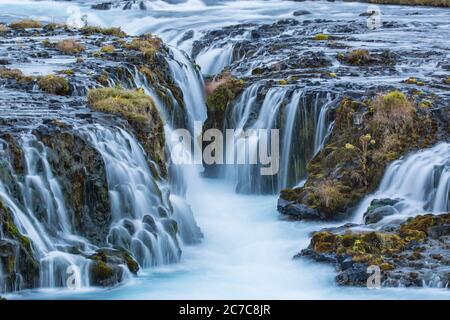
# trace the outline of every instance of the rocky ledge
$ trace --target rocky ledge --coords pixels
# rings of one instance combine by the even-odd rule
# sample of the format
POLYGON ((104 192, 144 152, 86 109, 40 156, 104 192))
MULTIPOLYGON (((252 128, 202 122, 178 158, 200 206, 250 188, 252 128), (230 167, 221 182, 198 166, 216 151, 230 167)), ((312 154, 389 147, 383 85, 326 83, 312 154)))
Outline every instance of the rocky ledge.
POLYGON ((399 91, 391 91, 387 93, 374 95, 363 100, 343 99, 335 112, 335 122, 330 136, 324 147, 307 165, 308 177, 303 187, 282 190, 278 204, 278 210, 292 219, 316 219, 327 220, 347 217, 363 196, 375 190, 384 174, 387 164, 410 151, 428 147, 441 140, 447 140, 449 136, 449 114, 445 107, 448 100, 435 100, 435 106, 441 104, 441 108, 432 108, 412 94, 410 98, 399 91))
MULTIPOLYGON (((53 23, 45 25, 36 20, 23 20, 6 25, 0 23, 0 155, 0 271, 1 293, 41 286, 43 276, 53 263, 52 286, 65 286, 65 265, 62 256, 70 256, 71 261, 82 261, 88 269, 89 284, 95 286, 112 286, 123 280, 129 274, 136 274, 142 265, 145 246, 152 246, 151 240, 147 239, 138 256, 132 247, 133 238, 145 233, 157 237, 173 238, 174 256, 165 258, 176 260, 180 253, 177 241, 179 229, 176 221, 170 217, 173 212, 168 189, 158 186, 166 184, 169 175, 165 155, 165 142, 163 120, 183 127, 185 122, 182 92, 172 77, 168 61, 171 57, 170 49, 158 38, 149 34, 131 38, 118 28, 103 28, 90 26, 79 29, 53 23), (137 138, 148 165, 155 194, 148 194, 148 200, 155 204, 139 223, 146 230, 136 230, 132 220, 113 216, 111 187, 108 183, 107 168, 102 150, 89 138, 99 126, 111 134, 110 140, 122 130, 137 138), (29 212, 46 241, 52 242, 43 250, 21 228, 15 215, 18 211, 29 212), (57 210, 66 210, 69 237, 59 229, 63 222, 52 215, 57 210), (36 170, 35 176, 38 181, 43 176, 42 184, 28 185, 30 170, 36 170), (160 218, 163 231, 156 230, 160 218), (44 190, 47 184, 52 184, 52 191, 44 190), (24 185, 31 191, 25 195, 24 185)), ((129 203, 122 207, 122 211, 130 211, 129 203)))
POLYGON ((369 266, 377 266, 381 272, 381 285, 388 287, 420 287, 424 286, 445 287, 450 283, 450 213, 437 215, 429 214, 416 216, 405 221, 396 223, 391 223, 387 229, 375 230, 356 225, 349 224, 336 228, 324 229, 313 233, 310 245, 295 257, 307 257, 319 262, 333 264, 337 271, 336 282, 341 285, 360 286, 366 286, 368 279, 372 272, 369 266))

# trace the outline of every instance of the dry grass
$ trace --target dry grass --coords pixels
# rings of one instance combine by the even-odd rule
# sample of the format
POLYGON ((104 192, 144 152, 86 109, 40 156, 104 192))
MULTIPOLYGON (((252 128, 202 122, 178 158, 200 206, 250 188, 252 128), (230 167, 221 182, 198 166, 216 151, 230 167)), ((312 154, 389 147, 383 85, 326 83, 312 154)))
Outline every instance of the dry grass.
POLYGON ((41 22, 36 20, 26 19, 27 20, 16 21, 11 23, 10 26, 13 29, 18 30, 22 30, 30 28, 41 28, 42 26, 41 22))
POLYGON ((85 46, 81 44, 72 39, 64 39, 57 43, 56 48, 60 51, 65 54, 74 55, 72 54, 77 54, 85 50, 85 46))
POLYGON ((364 49, 355 49, 350 52, 347 57, 348 62, 353 65, 360 65, 367 64, 371 59, 369 51, 364 49))
POLYGON ((152 117, 155 107, 153 100, 141 90, 126 90, 121 88, 111 87, 106 88, 92 89, 88 91, 88 103, 91 107, 93 109, 98 111, 121 115, 128 119, 144 121, 148 121, 152 117))
POLYGON ((103 28, 96 26, 86 26, 88 27, 83 27, 81 30, 82 33, 86 35, 92 35, 99 34, 111 36, 122 37, 126 37, 126 33, 124 32, 119 28, 113 28, 115 27, 109 28, 103 28))
POLYGON ((398 91, 393 91, 383 95, 385 96, 380 95, 373 101, 372 106, 374 113, 373 121, 374 125, 383 128, 387 131, 396 132, 412 124, 415 111, 415 109, 412 104, 402 92, 398 91))
POLYGON ((13 79, 20 82, 30 82, 34 79, 32 77, 24 75, 21 70, 17 69, 0 68, 0 78, 9 79, 13 79))
POLYGON ((104 46, 99 50, 103 53, 114 53, 115 51, 115 47, 112 45, 106 45, 104 46))
POLYGON ((343 201, 344 203, 345 195, 341 189, 341 185, 335 180, 328 179, 326 180, 321 180, 312 188, 314 193, 319 201, 321 206, 329 208, 335 208, 340 206, 343 201))
POLYGON ((409 5, 416 5, 427 6, 446 7, 450 7, 450 1, 448 0, 369 0, 370 3, 381 4, 388 4, 409 5))
POLYGON ((41 77, 38 82, 40 89, 48 93, 60 95, 66 95, 69 93, 70 89, 69 82, 65 78, 54 75, 50 75, 42 77, 41 77))

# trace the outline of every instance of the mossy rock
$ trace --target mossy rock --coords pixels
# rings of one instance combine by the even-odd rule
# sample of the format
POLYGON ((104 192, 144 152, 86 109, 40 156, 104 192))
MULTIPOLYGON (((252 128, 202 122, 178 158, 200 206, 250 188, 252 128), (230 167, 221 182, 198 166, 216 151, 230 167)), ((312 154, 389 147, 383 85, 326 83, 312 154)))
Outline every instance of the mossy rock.
MULTIPOLYGON (((135 132, 137 138, 142 144, 150 159, 157 163, 164 178, 167 174, 164 151, 165 145, 164 126, 155 105, 153 101, 142 89, 132 90, 128 90, 117 87, 106 87, 108 88, 90 89, 88 92, 88 104, 94 110, 118 115, 127 120, 135 132)), ((151 160, 149 162, 151 169, 152 167, 151 160)))
POLYGON ((44 76, 39 79, 38 82, 40 89, 46 92, 51 94, 62 95, 68 95, 70 91, 70 85, 68 80, 63 77, 58 76, 54 75, 47 75, 49 76, 44 76))
POLYGON ((375 190, 382 178, 385 168, 389 162, 396 159, 408 151, 432 145, 436 140, 436 126, 432 125, 433 121, 429 114, 417 112, 417 106, 402 92, 396 90, 377 95, 366 101, 356 101, 344 98, 336 110, 335 123, 330 139, 324 147, 308 164, 308 178, 304 187, 291 190, 284 190, 281 195, 282 199, 296 202, 317 210, 327 219, 344 216, 366 194, 375 190), (362 124, 354 124, 354 116, 359 113, 363 115, 362 124))
POLYGON ((12 22, 9 26, 11 28, 17 30, 22 30, 34 28, 40 28, 42 27, 42 23, 40 21, 36 20, 28 19, 26 19, 24 20, 12 22))

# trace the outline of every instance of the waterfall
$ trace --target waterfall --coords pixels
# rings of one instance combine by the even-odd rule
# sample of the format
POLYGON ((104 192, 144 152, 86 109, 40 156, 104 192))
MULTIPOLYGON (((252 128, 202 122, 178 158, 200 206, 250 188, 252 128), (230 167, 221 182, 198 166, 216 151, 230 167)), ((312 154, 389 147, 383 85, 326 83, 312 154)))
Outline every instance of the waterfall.
POLYGON ((400 200, 393 206, 399 213, 392 216, 385 217, 383 221, 406 218, 427 212, 438 213, 446 212, 450 211, 450 143, 442 142, 431 148, 418 151, 392 163, 388 167, 377 191, 370 195, 366 196, 356 210, 354 220, 359 223, 363 220, 363 215, 369 206, 371 201, 375 199, 389 198, 400 200))
POLYGON ((233 51, 233 44, 227 44, 222 46, 218 45, 215 45, 211 47, 204 48, 195 58, 196 62, 201 66, 202 73, 205 75, 215 75, 221 72, 226 66, 230 65, 232 61, 233 51))
POLYGON ((187 115, 189 123, 189 128, 192 133, 194 126, 194 121, 199 121, 203 122, 207 119, 206 108, 204 98, 204 85, 203 78, 200 73, 189 60, 186 54, 175 48, 171 48, 171 52, 173 56, 173 59, 167 59, 171 72, 176 84, 181 88, 183 95, 187 115))
MULTIPOLYGON (((288 86, 271 87, 266 91, 262 83, 255 83, 246 88, 240 97, 228 111, 225 126, 226 128, 241 129, 245 130, 280 129, 280 166, 278 174, 273 176, 260 176, 259 171, 261 166, 257 164, 241 164, 236 167, 224 169, 228 178, 236 181, 238 192, 251 193, 274 193, 284 188, 295 186, 306 177, 306 164, 321 148, 332 126, 330 111, 339 103, 339 95, 334 93, 318 91, 311 91, 301 88, 292 88, 288 86)), ((261 138, 253 136, 246 140, 236 137, 233 142, 227 141, 226 149, 235 148, 235 153, 239 145, 255 143, 261 138)))
MULTIPOLYGON (((21 137, 20 143, 25 156, 26 172, 23 183, 15 178, 20 187, 20 195, 14 197, 10 188, 0 181, 0 198, 11 211, 13 220, 20 233, 28 237, 32 243, 32 248, 40 266, 39 287, 46 287, 66 286, 67 270, 68 266, 75 266, 77 271, 74 275, 76 284, 87 286, 89 282, 88 271, 90 261, 82 256, 67 252, 70 248, 78 247, 88 251, 94 248, 86 240, 72 233, 72 229, 68 217, 65 203, 61 187, 57 179, 53 175, 47 157, 47 148, 31 134, 26 134, 21 137)), ((18 283, 14 286, 17 291, 21 289, 21 275, 17 274, 18 283)), ((6 159, 3 147, 2 156, 6 159)), ((13 172, 11 167, 9 172, 13 172)))

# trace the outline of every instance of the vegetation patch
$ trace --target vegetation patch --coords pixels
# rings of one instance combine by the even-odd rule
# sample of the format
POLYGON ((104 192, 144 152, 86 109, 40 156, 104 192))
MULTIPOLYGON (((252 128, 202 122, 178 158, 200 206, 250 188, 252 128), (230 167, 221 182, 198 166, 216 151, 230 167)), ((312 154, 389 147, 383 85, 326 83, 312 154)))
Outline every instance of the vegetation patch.
POLYGON ((329 40, 329 35, 320 33, 321 34, 318 34, 314 35, 313 39, 317 41, 322 41, 329 40))
POLYGON ((56 48, 61 52, 68 55, 75 55, 80 53, 84 51, 85 50, 85 46, 78 42, 72 39, 65 39, 63 40, 62 40, 56 44, 56 48))
POLYGON ((131 50, 139 51, 147 62, 153 62, 157 52, 162 46, 162 40, 159 38, 150 34, 145 34, 138 38, 135 38, 130 42, 125 43, 124 46, 126 49, 131 50))
POLYGON ((145 150, 151 159, 156 162, 161 170, 163 175, 167 174, 165 167, 164 156, 164 151, 165 141, 163 124, 153 101, 142 89, 132 90, 128 90, 118 87, 109 87, 105 88, 90 89, 87 96, 89 106, 94 110, 118 115, 127 120, 135 132, 137 137, 143 145, 145 150))
POLYGON ((363 2, 366 2, 378 4, 389 4, 406 5, 419 6, 417 5, 424 6, 445 7, 450 7, 450 2, 447 0, 367 0, 363 2))
POLYGON ((21 70, 17 69, 0 68, 0 78, 9 79, 13 79, 19 82, 25 83, 33 81, 33 78, 30 76, 25 76, 21 70))
POLYGON ((42 77, 38 80, 38 84, 41 90, 42 90, 48 93, 59 95, 65 95, 69 94, 70 90, 70 88, 69 81, 63 77, 58 76, 54 75, 48 75, 42 77))
POLYGON ((94 35, 99 34, 109 36, 114 36, 122 38, 127 36, 126 33, 121 30, 121 28, 112 27, 110 28, 104 28, 97 26, 87 26, 80 29, 83 34, 88 35, 94 35))
POLYGON ((335 124, 329 141, 320 153, 313 158, 307 166, 308 178, 304 186, 300 188, 283 190, 281 194, 281 198, 288 201, 305 205, 320 212, 325 219, 332 219, 343 215, 365 195, 375 189, 382 177, 387 164, 409 151, 418 148, 423 148, 429 146, 435 142, 436 125, 433 121, 429 112, 423 108, 417 108, 401 91, 392 91, 385 94, 380 94, 367 101, 362 102, 344 98, 336 111, 335 124))
POLYGON ((36 20, 26 19, 24 20, 12 22, 9 26, 10 26, 10 28, 17 30, 21 30, 33 28, 41 28, 42 26, 41 22, 36 20))

